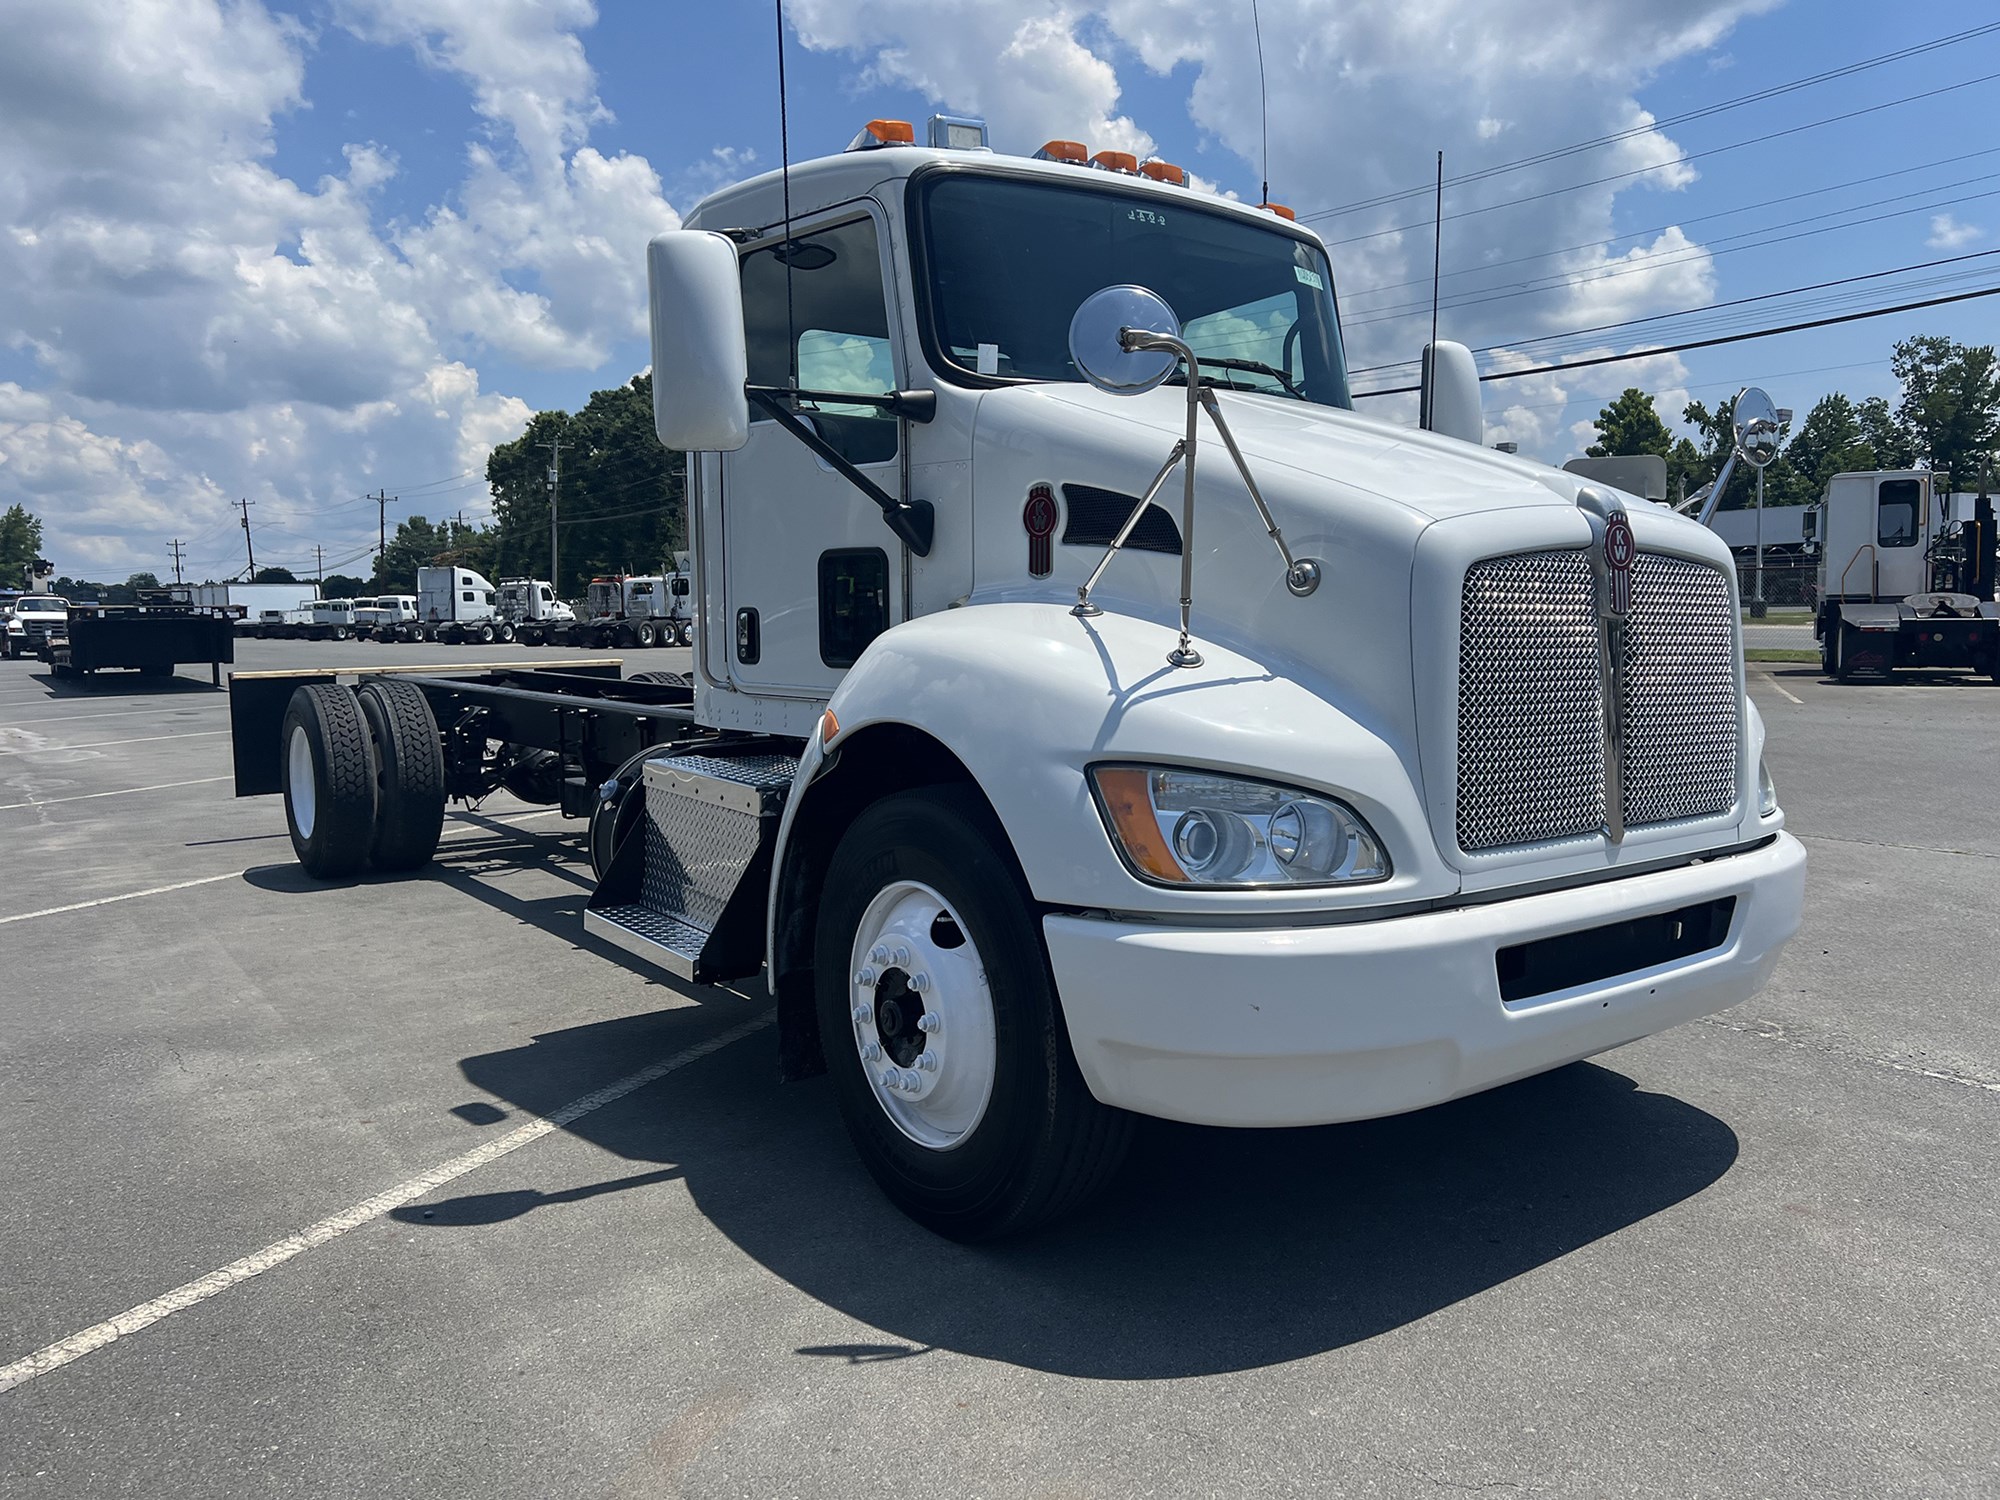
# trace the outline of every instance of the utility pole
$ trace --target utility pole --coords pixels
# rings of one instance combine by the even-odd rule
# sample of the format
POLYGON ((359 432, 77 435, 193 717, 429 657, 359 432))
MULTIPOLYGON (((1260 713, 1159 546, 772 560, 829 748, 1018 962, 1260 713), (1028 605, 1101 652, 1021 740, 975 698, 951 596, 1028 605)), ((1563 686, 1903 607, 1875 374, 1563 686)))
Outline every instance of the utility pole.
POLYGON ((316 572, 317 580, 322 586, 324 582, 323 555, 323 546, 315 543, 316 565, 316 572))
POLYGON ((551 458, 547 474, 550 508, 550 586, 560 594, 559 576, 559 546, 558 519, 561 437, 559 435, 542 445, 551 450, 551 458))
POLYGON ((254 560, 254 548, 251 531, 251 525, 248 518, 248 508, 256 503, 241 497, 236 505, 242 512, 241 524, 245 534, 246 545, 249 567, 245 582, 254 582, 256 571, 254 560))
POLYGON ((381 578, 385 564, 386 554, 386 504, 399 501, 401 497, 387 497, 385 492, 378 489, 377 495, 373 497, 378 503, 378 554, 376 568, 377 579, 381 578))
POLYGON ((175 581, 177 585, 183 583, 182 570, 184 544, 177 539, 173 539, 170 544, 175 572, 175 581))

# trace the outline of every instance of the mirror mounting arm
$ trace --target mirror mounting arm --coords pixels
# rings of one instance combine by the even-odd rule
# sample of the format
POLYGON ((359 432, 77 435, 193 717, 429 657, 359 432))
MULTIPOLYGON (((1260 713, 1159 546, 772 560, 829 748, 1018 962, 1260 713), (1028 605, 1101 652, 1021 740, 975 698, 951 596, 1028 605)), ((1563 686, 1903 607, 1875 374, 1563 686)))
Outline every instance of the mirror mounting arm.
POLYGON ((867 406, 919 423, 927 423, 935 419, 937 408, 936 390, 918 389, 872 394, 814 390, 746 384, 746 396, 757 402, 761 397, 831 404, 867 406))
MULTIPOLYGON (((783 404, 784 398, 805 394, 747 385, 745 389, 748 400, 777 421, 781 427, 838 472, 878 506, 888 527, 920 558, 929 555, 935 537, 935 511, 930 501, 901 499, 891 496, 783 404)), ((845 403, 852 399, 844 395, 838 398, 845 403)))

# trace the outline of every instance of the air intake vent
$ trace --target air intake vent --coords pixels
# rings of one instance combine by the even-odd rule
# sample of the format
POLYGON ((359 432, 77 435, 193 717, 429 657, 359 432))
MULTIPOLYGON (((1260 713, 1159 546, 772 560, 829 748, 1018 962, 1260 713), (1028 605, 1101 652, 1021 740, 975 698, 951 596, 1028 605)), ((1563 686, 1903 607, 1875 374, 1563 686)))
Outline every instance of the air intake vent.
MULTIPOLYGON (((1108 547, 1139 501, 1137 497, 1086 485, 1066 484, 1062 486, 1067 520, 1061 540, 1065 545, 1108 547)), ((1182 538, 1173 516, 1155 504, 1142 516, 1126 544, 1127 548, 1178 556, 1182 551, 1182 538)))

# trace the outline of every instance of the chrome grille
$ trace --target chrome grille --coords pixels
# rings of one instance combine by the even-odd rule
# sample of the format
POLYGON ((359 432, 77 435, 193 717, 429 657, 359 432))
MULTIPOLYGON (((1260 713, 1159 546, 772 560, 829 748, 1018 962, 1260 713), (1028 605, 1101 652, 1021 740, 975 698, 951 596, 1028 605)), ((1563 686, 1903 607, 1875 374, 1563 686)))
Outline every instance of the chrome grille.
POLYGON ((1457 837, 1462 849, 1477 850, 1593 832, 1604 825, 1604 722, 1593 576, 1586 555, 1579 550, 1508 555, 1484 560, 1467 570, 1462 599, 1459 683, 1457 837))
POLYGON ((1669 556, 1642 553, 1634 561, 1632 607, 1624 630, 1620 698, 1625 734, 1623 806, 1628 826, 1710 815, 1726 810, 1735 803, 1738 732, 1731 593, 1722 572, 1703 564, 1669 556))
MULTIPOLYGON (((1605 823, 1605 726, 1595 586, 1588 553, 1568 550, 1508 555, 1479 561, 1466 574, 1461 610, 1456 831, 1461 849, 1478 851, 1596 833, 1605 823)), ((1739 737, 1731 592, 1723 574, 1706 564, 1644 552, 1634 562, 1631 609, 1620 636, 1619 702, 1624 731, 1622 814, 1627 827, 1718 814, 1734 803, 1739 737)))

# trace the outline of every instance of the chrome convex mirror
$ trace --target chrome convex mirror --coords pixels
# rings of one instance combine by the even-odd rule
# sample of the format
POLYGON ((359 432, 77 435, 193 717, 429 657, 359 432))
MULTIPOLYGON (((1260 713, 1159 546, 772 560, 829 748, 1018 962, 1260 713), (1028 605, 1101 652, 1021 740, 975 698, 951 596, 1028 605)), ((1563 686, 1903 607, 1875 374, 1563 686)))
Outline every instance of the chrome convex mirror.
MULTIPOLYGON (((1701 524, 1708 524, 1727 487, 1737 462, 1742 459, 1761 471, 1777 454, 1781 424, 1775 405, 1761 388, 1747 387, 1740 390, 1731 406, 1732 450, 1716 480, 1709 488, 1698 515, 1701 524)), ((1694 504, 1692 496, 1686 505, 1694 504)))
POLYGON ((1740 391, 1732 408, 1732 423, 1735 445, 1744 461, 1759 469, 1768 465, 1777 455, 1780 423, 1775 406, 1766 392, 1751 386, 1740 391))
POLYGON ((1102 613, 1089 596, 1113 557, 1123 547, 1177 464, 1182 466, 1184 483, 1179 644, 1166 658, 1174 667, 1197 667, 1203 662, 1190 637, 1194 520, 1195 471, 1198 412, 1207 410, 1283 560, 1287 590, 1300 598, 1315 592, 1323 572, 1317 560, 1294 559, 1222 414, 1217 394, 1203 384, 1198 356, 1182 339, 1180 322, 1166 302, 1151 290, 1127 284, 1101 289, 1079 305, 1070 327, 1069 346, 1072 362, 1090 385, 1111 394, 1134 395, 1153 390, 1186 364, 1186 428, 1082 587, 1072 613, 1083 617, 1102 613))
POLYGON ((1129 347, 1124 336, 1128 330, 1179 340, 1181 324, 1167 303, 1152 291, 1131 284, 1104 288, 1086 299, 1076 311, 1069 329, 1069 348, 1072 362, 1090 385, 1112 394, 1139 394, 1157 387, 1173 373, 1180 361, 1172 346, 1129 347))

